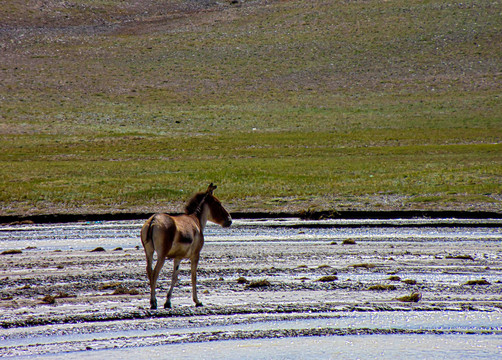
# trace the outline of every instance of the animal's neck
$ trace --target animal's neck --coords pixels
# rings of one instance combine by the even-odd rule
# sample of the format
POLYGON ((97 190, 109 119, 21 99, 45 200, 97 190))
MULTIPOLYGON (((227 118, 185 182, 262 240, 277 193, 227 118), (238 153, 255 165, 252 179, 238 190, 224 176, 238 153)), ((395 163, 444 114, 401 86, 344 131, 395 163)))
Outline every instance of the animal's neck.
POLYGON ((200 202, 195 211, 193 214, 199 221, 201 228, 201 232, 203 231, 206 225, 208 217, 209 209, 209 208, 205 203, 208 193, 206 193, 200 202))
POLYGON ((208 219, 209 212, 209 208, 207 205, 203 204, 202 203, 200 210, 193 214, 197 217, 197 218, 199 221, 201 229, 201 233, 203 231, 207 223, 208 219))

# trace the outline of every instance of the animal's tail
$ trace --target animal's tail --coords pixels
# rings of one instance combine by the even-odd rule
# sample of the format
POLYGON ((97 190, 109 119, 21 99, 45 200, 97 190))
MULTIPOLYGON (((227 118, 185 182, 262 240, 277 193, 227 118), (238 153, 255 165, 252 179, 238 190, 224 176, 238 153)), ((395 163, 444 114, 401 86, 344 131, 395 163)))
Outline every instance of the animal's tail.
POLYGON ((154 243, 152 238, 153 228, 153 224, 156 215, 154 215, 148 219, 143 226, 141 232, 141 240, 143 244, 144 247, 151 242, 152 246, 153 247, 154 247, 154 243))

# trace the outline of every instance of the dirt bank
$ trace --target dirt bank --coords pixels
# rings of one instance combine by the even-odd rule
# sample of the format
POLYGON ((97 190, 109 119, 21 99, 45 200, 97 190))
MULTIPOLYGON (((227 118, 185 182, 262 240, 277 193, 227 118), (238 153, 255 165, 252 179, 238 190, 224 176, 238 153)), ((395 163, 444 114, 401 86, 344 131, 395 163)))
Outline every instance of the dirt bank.
MULTIPOLYGON (((502 213, 494 211, 461 211, 439 210, 386 211, 311 211, 306 210, 294 212, 266 212, 262 211, 254 212, 232 212, 233 219, 262 219, 285 218, 298 218, 314 220, 327 219, 402 219, 423 218, 442 219, 446 218, 465 219, 502 219, 502 213)), ((31 223, 43 224, 46 223, 61 223, 83 221, 110 221, 129 220, 146 219, 153 213, 137 212, 115 212, 111 213, 97 213, 79 214, 65 213, 30 215, 22 215, 0 216, 0 224, 8 225, 8 224, 31 223)))

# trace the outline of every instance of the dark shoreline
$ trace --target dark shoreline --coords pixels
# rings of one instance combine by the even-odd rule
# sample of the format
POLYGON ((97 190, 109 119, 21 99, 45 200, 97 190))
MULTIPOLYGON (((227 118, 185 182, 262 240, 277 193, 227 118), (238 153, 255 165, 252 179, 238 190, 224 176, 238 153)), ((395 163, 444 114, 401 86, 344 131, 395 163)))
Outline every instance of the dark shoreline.
MULTIPOLYGON (((411 219, 417 218, 440 219, 452 218, 457 219, 502 219, 502 212, 478 211, 456 211, 412 210, 410 211, 335 211, 301 212, 234 212, 230 215, 235 219, 299 218, 315 220, 322 219, 411 219)), ((147 219, 153 213, 126 212, 122 213, 88 214, 54 214, 34 215, 20 216, 22 215, 0 216, 0 224, 13 224, 17 223, 30 222, 38 224, 55 223, 63 223, 85 221, 107 221, 147 219)))

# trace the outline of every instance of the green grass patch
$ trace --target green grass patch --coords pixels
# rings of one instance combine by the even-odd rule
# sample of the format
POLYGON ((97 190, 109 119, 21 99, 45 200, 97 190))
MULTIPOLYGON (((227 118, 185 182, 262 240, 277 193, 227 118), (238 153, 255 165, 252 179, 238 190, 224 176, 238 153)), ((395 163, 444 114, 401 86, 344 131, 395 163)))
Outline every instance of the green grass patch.
POLYGON ((498 192, 501 167, 497 160, 501 145, 484 144, 466 145, 422 145, 392 146, 385 140, 370 147, 353 135, 318 136, 314 133, 270 134, 254 134, 253 139, 236 135, 203 136, 193 137, 182 142, 163 137, 142 138, 130 137, 118 138, 101 147, 99 140, 79 141, 66 144, 70 150, 66 153, 53 148, 50 140, 45 144, 38 141, 34 147, 28 138, 24 146, 18 141, 18 153, 0 155, 3 170, 0 200, 4 203, 16 202, 37 208, 70 208, 81 207, 85 210, 134 209, 143 206, 156 208, 185 200, 188 196, 209 181, 220 184, 218 194, 235 209, 243 210, 260 202, 263 209, 272 210, 293 204, 298 208, 314 206, 321 195, 324 199, 318 206, 331 209, 344 209, 342 205, 362 198, 374 203, 370 196, 406 195, 406 204, 414 209, 418 203, 426 206, 461 207, 470 202, 490 202, 488 195, 498 192), (121 151, 124 147, 128 149, 124 157, 121 151))

